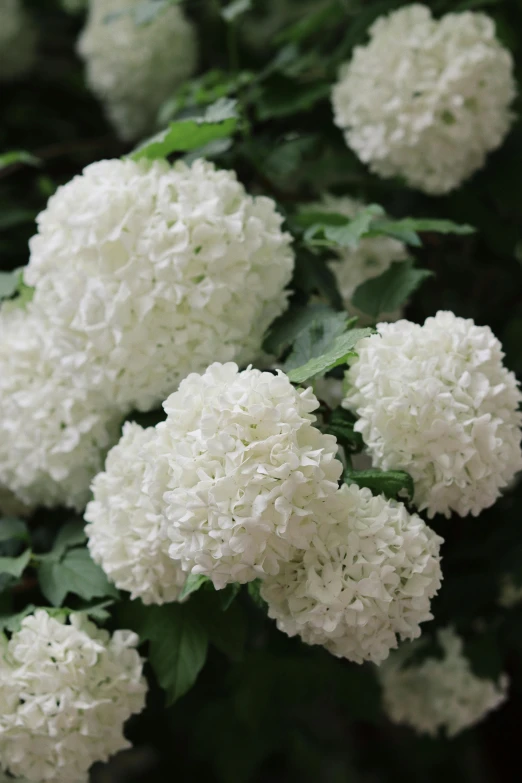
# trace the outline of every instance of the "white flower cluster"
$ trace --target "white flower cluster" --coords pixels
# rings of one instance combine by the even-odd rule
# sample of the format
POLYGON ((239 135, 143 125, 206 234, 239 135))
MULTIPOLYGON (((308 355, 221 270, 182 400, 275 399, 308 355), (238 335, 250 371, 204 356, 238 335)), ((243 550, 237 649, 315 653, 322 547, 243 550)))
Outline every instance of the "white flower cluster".
POLYGON ((283 565, 277 575, 269 578, 262 584, 261 595, 267 601, 269 616, 276 619, 278 628, 291 636, 299 634, 307 644, 322 644, 333 654, 360 663, 367 659, 379 664, 388 656, 390 649, 397 647, 397 637, 412 639, 420 635, 419 624, 431 619, 430 600, 438 591, 441 581, 439 548, 442 541, 417 515, 410 515, 403 504, 372 495, 369 489, 344 485, 324 507, 312 544, 306 551, 297 551, 292 559, 283 565))
POLYGON ((113 754, 129 745, 123 734, 123 725, 131 715, 142 711, 145 702, 146 684, 142 674, 142 661, 136 650, 138 637, 129 631, 116 631, 112 636, 98 628, 81 615, 70 615, 70 623, 50 617, 45 610, 39 610, 24 619, 19 630, 9 640, 0 635, 0 764, 15 776, 22 776, 36 783, 49 780, 58 783, 87 783, 89 769, 95 761, 105 761, 113 754))
POLYGON ((133 423, 125 423, 121 440, 109 453, 104 472, 97 475, 92 486, 95 499, 88 504, 84 518, 91 523, 86 526, 91 556, 102 567, 109 578, 118 588, 131 592, 131 599, 140 597, 144 604, 160 604, 176 600, 187 578, 178 562, 168 556, 169 543, 161 498, 153 498, 143 492, 143 482, 147 466, 142 453, 144 448, 157 434, 153 428, 144 429, 133 423))
POLYGON ((21 0, 0 0, 0 82, 7 82, 22 76, 31 68, 34 62, 36 51, 36 30, 30 18, 24 9, 21 0))
POLYGON ((403 320, 393 324, 379 324, 376 334, 359 342, 356 348, 358 355, 346 374, 348 393, 342 405, 359 416, 355 428, 362 436, 375 467, 385 470, 402 469, 411 474, 415 487, 414 503, 431 516, 439 512, 449 517, 452 510, 462 516, 477 515, 495 502, 501 491, 522 467, 522 454, 520 446, 522 416, 518 409, 522 397, 515 376, 504 367, 501 345, 488 327, 476 326, 472 320, 460 318, 449 312, 440 311, 422 326, 403 320))
POLYGON ((193 24, 186 18, 178 5, 172 4, 158 12, 155 17, 140 24, 139 17, 141 0, 89 0, 89 13, 86 26, 78 40, 78 51, 86 63, 87 81, 93 92, 103 101, 109 118, 121 138, 125 140, 137 139, 154 129, 158 111, 161 105, 195 70, 198 53, 196 34, 193 24))
POLYGON ((409 515, 404 505, 373 496, 370 491, 353 486, 337 489, 342 466, 336 458, 337 442, 313 426, 318 402, 310 390, 295 390, 285 375, 250 369, 239 372, 236 364, 215 364, 202 375, 190 374, 164 404, 168 419, 149 431, 128 425, 121 443, 110 453, 106 469, 93 483, 94 500, 86 508, 90 551, 115 584, 152 603, 175 599, 183 580, 181 571, 208 576, 218 590, 229 583, 263 579, 262 593, 280 629, 291 635, 299 633, 307 644, 324 644, 332 653, 359 662, 365 660, 382 661, 397 643, 396 637, 414 638, 420 634, 419 624, 430 619, 430 600, 440 586, 439 539, 417 515, 409 515))
POLYGON ((126 409, 136 407, 144 411, 161 402, 189 372, 202 370, 212 361, 237 360, 244 363, 256 357, 266 328, 286 308, 287 294, 283 290, 291 278, 294 262, 289 235, 281 231, 282 220, 271 198, 249 196, 232 171, 220 171, 207 161, 197 160, 190 167, 181 161, 172 167, 166 161, 142 162, 111 160, 92 164, 54 195, 38 218, 38 232, 30 241, 31 258, 24 277, 28 284, 36 287, 33 305, 45 313, 61 337, 56 351, 66 357, 71 373, 82 374, 84 385, 101 389, 111 401, 126 409))
POLYGON ((81 510, 87 500, 91 478, 102 468, 105 452, 117 439, 122 416, 121 411, 111 405, 101 393, 85 387, 80 380, 60 374, 54 355, 53 335, 46 320, 33 311, 11 310, 4 307, 0 311, 0 483, 4 495, 7 487, 25 504, 53 506, 63 504, 81 510))
POLYGON ((312 411, 319 405, 310 390, 297 392, 285 376, 251 369, 239 372, 236 364, 214 364, 202 375, 190 374, 164 404, 168 418, 149 433, 127 430, 122 444, 110 453, 106 472, 93 483, 94 499, 87 508, 89 544, 94 557, 118 585, 156 603, 166 598, 162 591, 170 590, 169 601, 181 582, 178 569, 208 576, 218 589, 230 582, 245 582, 277 572, 281 562, 290 557, 294 548, 307 548, 315 531, 313 513, 324 497, 334 493, 343 467, 335 457, 337 446, 335 439, 314 428, 312 411), (138 440, 142 442, 132 475, 120 477, 131 450, 139 448, 138 440), (165 545, 165 528, 157 515, 163 515, 171 542, 165 545), (174 561, 167 574, 164 558, 166 551, 174 561), (131 555, 122 554, 123 547, 131 549, 131 555), (120 537, 119 552, 115 538, 120 537))
MULTIPOLYGON (((409 255, 404 243, 392 238, 381 236, 361 239, 356 248, 342 248, 336 251, 337 259, 329 263, 329 267, 336 278, 345 308, 350 312, 361 316, 360 312, 355 309, 351 303, 352 297, 357 287, 364 282, 385 272, 394 261, 404 261, 409 255)), ((365 206, 363 202, 347 197, 336 198, 325 194, 322 201, 306 206, 308 210, 326 213, 336 213, 353 220, 365 206)), ((395 320, 400 317, 400 313, 383 313, 380 318, 385 321, 395 320)))
POLYGON ((441 194, 453 190, 483 165, 487 154, 501 144, 512 123, 513 115, 509 108, 516 91, 511 54, 496 40, 494 22, 486 14, 470 12, 451 13, 435 21, 426 5, 411 4, 379 19, 370 28, 370 43, 355 49, 352 60, 343 66, 332 94, 336 125, 344 130, 347 143, 374 172, 383 177, 402 177, 411 186, 432 194, 441 194))
POLYGON ((259 350, 265 328, 286 308, 285 286, 291 278, 294 261, 289 235, 281 230, 282 219, 270 198, 249 196, 231 171, 217 171, 213 164, 199 160, 190 167, 181 162, 172 167, 164 161, 140 162, 114 160, 97 162, 56 192, 38 218, 38 232, 30 241, 31 254, 24 281, 36 290, 25 312, 1 310, 0 381, 0 483, 28 503, 55 505, 62 503, 80 508, 85 504, 90 480, 101 467, 105 451, 116 441, 117 426, 132 408, 150 409, 161 402, 189 372, 204 369, 213 359, 249 362, 259 350))
POLYGON ((498 683, 477 677, 472 671, 463 651, 462 641, 451 628, 447 628, 438 632, 437 639, 443 653, 443 658, 427 657, 420 665, 411 660, 412 655, 423 648, 423 639, 407 645, 391 655, 379 671, 382 686, 385 710, 393 722, 407 724, 419 732, 435 736, 442 729, 450 738, 482 720, 486 714, 500 706, 507 698, 508 678, 502 675, 498 683))

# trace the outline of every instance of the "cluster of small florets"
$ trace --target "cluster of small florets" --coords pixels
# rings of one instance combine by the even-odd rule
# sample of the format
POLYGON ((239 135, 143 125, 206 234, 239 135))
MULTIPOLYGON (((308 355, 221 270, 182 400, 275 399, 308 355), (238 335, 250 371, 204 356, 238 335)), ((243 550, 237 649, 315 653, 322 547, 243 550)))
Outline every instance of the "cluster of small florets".
MULTIPOLYGON (((111 452, 106 477, 93 483, 94 500, 86 509, 91 552, 112 577, 112 537, 125 535, 118 525, 126 525, 131 541, 135 535, 142 537, 142 546, 156 546, 162 557, 166 552, 186 572, 207 575, 218 589, 231 582, 246 582, 278 571, 279 563, 289 557, 294 548, 306 549, 314 533, 313 510, 323 497, 335 492, 343 467, 336 458, 336 440, 314 428, 312 411, 319 405, 310 390, 295 390, 285 375, 251 370, 239 372, 236 364, 214 364, 202 375, 190 374, 164 404, 168 418, 148 434, 140 435, 143 442, 140 458, 150 466, 135 468, 141 475, 131 499, 116 488, 114 474, 119 468, 111 452), (136 524, 143 503, 152 503, 155 512, 136 524), (156 521, 157 512, 164 516, 169 542, 156 521), (109 481, 113 491, 104 492, 109 481)), ((133 559, 126 566, 127 587, 134 581, 134 593, 147 591, 157 603, 150 586, 143 586, 143 575, 132 572, 133 559)), ((129 430, 126 439, 117 449, 132 449, 129 430)), ((123 490, 137 478, 125 475, 123 490)), ((124 587, 122 577, 115 583, 124 587)), ((162 580, 158 571, 154 578, 162 580)))
POLYGON ((427 657, 421 664, 413 662, 412 656, 422 650, 424 643, 423 639, 404 646, 388 658, 379 671, 383 691, 384 707, 393 722, 407 724, 419 732, 434 736, 441 730, 450 737, 479 722, 486 714, 500 706, 507 698, 508 680, 506 676, 501 676, 498 682, 477 677, 471 669, 469 662, 463 653, 463 642, 451 628, 438 631, 437 640, 443 657, 427 657))
POLYGON ((18 494, 24 502, 49 505, 66 504, 81 508, 85 503, 90 481, 100 467, 107 449, 116 441, 118 424, 132 408, 147 410, 159 404, 190 371, 204 369, 213 359, 247 362, 255 357, 267 326, 286 308, 287 294, 283 291, 291 276, 294 262, 289 235, 281 230, 282 219, 270 198, 249 196, 231 171, 218 171, 212 164, 199 160, 192 165, 112 160, 94 164, 55 193, 37 220, 38 232, 30 241, 31 254, 24 281, 36 289, 26 311, 1 311, 0 381, 1 415, 0 484, 18 494))
POLYGON ((0 82, 13 80, 21 76, 29 70, 33 64, 36 52, 36 30, 30 18, 24 9, 21 0, 0 0, 0 82))
POLYGON ((125 423, 121 440, 109 453, 104 471, 97 475, 92 486, 94 498, 87 506, 85 517, 90 524, 86 527, 91 555, 103 568, 109 578, 118 588, 131 593, 131 599, 140 597, 144 604, 159 604, 177 600, 187 577, 177 562, 168 556, 169 542, 167 534, 167 526, 160 497, 156 498, 143 492, 143 482, 148 465, 143 454, 144 447, 157 435, 154 428, 144 429, 135 423, 125 423))
POLYGON ((472 320, 456 317, 453 313, 440 311, 422 326, 403 320, 393 324, 378 324, 377 333, 361 341, 356 348, 358 355, 346 374, 348 392, 342 405, 356 414, 358 418, 355 428, 361 434, 374 466, 384 470, 403 469, 412 475, 415 488, 414 503, 431 517, 435 514, 477 515, 495 502, 500 493, 522 467, 522 454, 520 446, 522 416, 518 409, 522 397, 515 376, 504 367, 501 345, 488 327, 476 326, 472 320))
MULTIPOLYGON (((336 279, 345 307, 350 313, 361 315, 352 305, 352 297, 357 287, 368 280, 385 272, 394 261, 402 261, 408 258, 408 252, 403 242, 389 237, 366 237, 359 241, 356 248, 342 248, 335 251, 336 259, 328 264, 336 279)), ((312 211, 328 213, 336 213, 353 220, 365 206, 363 202, 347 197, 324 196, 322 201, 306 206, 312 211)), ((400 317, 400 313, 382 313, 379 318, 384 321, 392 321, 400 317)))
POLYGON ((87 783, 89 769, 95 761, 105 761, 113 754, 129 745, 123 734, 123 725, 131 715, 139 712, 144 708, 146 685, 142 672, 143 663, 135 648, 139 639, 129 631, 116 631, 111 637, 107 631, 100 630, 82 615, 70 615, 70 623, 51 617, 42 609, 23 619, 20 629, 9 640, 0 635, 0 765, 16 777, 22 776, 36 783, 51 780, 57 783, 87 783))
POLYGON ((429 8, 415 3, 378 19, 370 29, 370 43, 355 49, 352 60, 344 65, 332 94, 336 124, 344 130, 347 143, 373 171, 383 177, 402 177, 411 186, 433 194, 445 193, 457 187, 475 171, 483 166, 487 153, 500 146, 514 119, 509 107, 516 93, 512 56, 497 40, 493 21, 485 14, 469 12, 447 15, 438 20, 432 19, 429 8))
POLYGON ((127 409, 133 407, 144 410, 160 403, 191 371, 202 371, 211 361, 250 361, 259 350, 266 327, 286 308, 287 294, 283 290, 289 282, 294 264, 289 235, 281 231, 282 220, 271 198, 249 196, 232 171, 218 171, 212 163, 197 159, 190 167, 181 161, 171 167, 166 161, 142 162, 111 160, 93 164, 54 195, 37 219, 38 233, 30 240, 30 261, 25 273, 25 281, 36 288, 33 305, 45 312, 62 339, 57 351, 66 356, 71 372, 82 374, 84 386, 101 388, 113 402, 127 409))
POLYGON ((397 645, 397 638, 412 639, 420 635, 420 623, 431 619, 430 600, 438 591, 441 581, 439 549, 442 541, 417 515, 410 515, 403 504, 372 495, 370 490, 344 485, 325 506, 311 545, 306 551, 297 551, 292 560, 284 564, 277 575, 266 580, 262 585, 261 594, 268 604, 268 614, 277 621, 278 628, 291 636, 298 634, 309 644, 322 644, 335 655, 360 663, 366 659, 380 664, 397 645))
POLYGON ((117 439, 122 416, 121 411, 110 404, 104 395, 86 387, 72 375, 68 377, 61 373, 54 356, 56 347, 47 320, 31 310, 1 308, 0 316, 0 484, 4 492, 8 489, 27 505, 67 505, 81 510, 87 500, 91 478, 102 468, 105 452, 117 439))
POLYGON ((235 364, 214 364, 202 375, 191 374, 164 404, 168 419, 149 431, 128 428, 120 445, 111 452, 105 472, 93 482, 94 499, 87 508, 89 545, 92 555, 117 585, 156 604, 164 600, 166 587, 179 591, 181 571, 210 578, 218 590, 229 583, 263 580, 263 595, 281 630, 292 635, 299 633, 307 644, 323 644, 335 654, 354 661, 383 660, 396 643, 396 637, 413 638, 419 634, 419 624, 431 618, 428 604, 440 585, 439 539, 418 516, 409 514, 403 504, 385 500, 355 486, 337 489, 343 465, 336 459, 337 443, 333 437, 321 433, 313 424, 318 402, 310 390, 295 389, 283 373, 274 374, 250 369, 240 372, 235 364), (172 558, 171 572, 166 565, 166 557, 172 558))
POLYGON ((92 90, 104 103, 108 116, 120 137, 125 140, 135 140, 154 129, 158 112, 163 102, 171 96, 176 87, 192 75, 197 62, 198 50, 195 29, 178 5, 170 4, 150 20, 139 21, 140 0, 89 0, 89 13, 86 26, 78 41, 78 51, 86 63, 88 84, 92 90))

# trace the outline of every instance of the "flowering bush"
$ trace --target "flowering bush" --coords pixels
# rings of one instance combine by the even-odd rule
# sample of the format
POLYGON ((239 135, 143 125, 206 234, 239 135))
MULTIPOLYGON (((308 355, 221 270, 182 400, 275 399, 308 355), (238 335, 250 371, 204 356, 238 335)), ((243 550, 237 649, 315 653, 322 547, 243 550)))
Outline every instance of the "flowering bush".
POLYGON ((337 0, 0 0, 0 747, 0 781, 76 783, 153 783, 200 778, 211 783, 357 783, 398 781, 508 783, 519 757, 517 735, 522 677, 522 411, 522 237, 521 6, 518 0, 437 2, 337 0))

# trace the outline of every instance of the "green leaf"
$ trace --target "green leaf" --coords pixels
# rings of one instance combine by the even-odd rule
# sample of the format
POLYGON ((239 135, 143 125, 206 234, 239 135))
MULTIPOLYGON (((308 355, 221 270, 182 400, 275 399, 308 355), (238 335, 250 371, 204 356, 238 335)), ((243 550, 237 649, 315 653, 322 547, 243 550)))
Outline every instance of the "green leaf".
POLYGON ((37 213, 35 210, 14 208, 16 209, 5 209, 0 212, 0 231, 5 231, 34 221, 36 217, 37 213))
POLYGON ((351 220, 345 217, 343 222, 339 221, 342 216, 335 214, 329 216, 321 222, 311 224, 304 233, 304 240, 313 244, 323 244, 347 248, 356 249, 362 238, 369 233, 375 217, 385 215, 384 210, 380 205, 371 204, 359 211, 355 217, 351 220))
POLYGON ((1 519, 0 520, 0 542, 15 539, 26 541, 30 540, 27 525, 23 520, 15 518, 6 517, 1 519))
POLYGON ((38 572, 39 581, 42 592, 53 606, 61 606, 69 592, 87 600, 98 597, 118 597, 118 592, 108 580, 104 572, 91 558, 86 547, 68 550, 60 561, 52 555, 42 558, 38 572))
POLYGON ((291 305, 287 311, 272 324, 265 338, 263 349, 267 352, 279 356, 294 342, 300 332, 308 328, 315 322, 328 315, 338 315, 335 311, 323 303, 305 305, 291 305))
POLYGON ((228 22, 234 21, 238 16, 251 9, 252 5, 252 0, 235 0, 221 10, 221 16, 228 22))
POLYGON ((124 624, 136 631, 142 641, 150 641, 149 660, 159 683, 166 693, 167 704, 171 705, 187 692, 194 684, 206 660, 208 645, 208 638, 207 634, 194 614, 192 604, 180 604, 174 603, 161 606, 144 607, 140 602, 134 601, 128 604, 124 624))
POLYGON ((267 609, 267 604, 264 600, 261 595, 261 590, 262 582, 259 578, 248 583, 247 586, 248 593, 250 597, 256 606, 264 611, 267 609))
POLYGON ((330 83, 301 84, 294 80, 279 76, 271 79, 265 84, 264 89, 259 91, 259 95, 256 101, 256 108, 257 118, 261 121, 285 117, 309 110, 319 101, 325 99, 331 91, 330 83))
POLYGON ((232 604, 239 593, 241 588, 240 584, 236 583, 231 583, 217 593, 220 602, 220 606, 223 611, 227 611, 232 604))
POLYGON ((207 576, 202 575, 198 575, 190 574, 187 579, 181 592, 179 596, 179 602, 185 599, 194 592, 198 591, 201 587, 210 582, 207 576))
POLYGON ((295 339, 291 353, 284 365, 285 372, 302 366, 312 359, 323 355, 331 346, 335 339, 346 331, 348 319, 346 313, 327 310, 318 313, 317 317, 301 330, 295 339))
POLYGON ((308 293, 317 292, 327 299, 331 307, 341 310, 343 309, 343 303, 335 276, 327 264, 324 259, 307 251, 302 251, 297 255, 296 262, 296 272, 295 276, 296 284, 300 289, 308 293))
POLYGON ((403 471, 382 471, 375 469, 360 471, 346 470, 344 474, 344 481, 347 483, 354 483, 361 487, 369 488, 375 494, 382 494, 391 499, 408 500, 412 500, 414 493, 414 486, 413 481, 410 475, 403 471))
POLYGON ((350 412, 341 408, 336 408, 332 413, 325 428, 325 433, 333 435, 348 453, 359 453, 363 448, 363 442, 361 434, 354 431, 354 427, 356 419, 350 412))
POLYGON ((407 218, 400 220, 375 220, 371 225, 368 236, 390 236, 413 246, 419 247, 423 244, 417 233, 427 232, 445 234, 468 235, 474 233, 475 229, 469 225, 460 225, 448 220, 424 219, 407 218))
POLYGON ((72 521, 65 524, 59 531, 54 541, 51 554, 55 559, 60 559, 68 549, 82 545, 87 539, 84 522, 79 521, 72 521))
POLYGON ((246 641, 246 619, 243 608, 237 603, 228 603, 228 607, 223 607, 221 591, 210 592, 205 591, 198 594, 190 603, 190 607, 193 617, 197 619, 207 635, 211 643, 232 660, 237 661, 242 660, 246 641))
POLYGON ((28 565, 31 558, 31 550, 28 549, 17 557, 0 557, 0 574, 8 574, 14 577, 19 578, 23 573, 25 569, 28 565))
POLYGON ((113 600, 107 600, 105 601, 97 602, 77 608, 75 612, 86 614, 89 618, 101 623, 106 622, 111 616, 107 609, 115 603, 113 600))
POLYGON ((373 333, 373 329, 368 328, 362 329, 352 329, 337 337, 334 341, 330 349, 320 356, 312 359, 302 366, 298 368, 290 370, 288 374, 289 379, 294 383, 301 383, 311 378, 323 375, 328 371, 335 367, 346 363, 349 358, 355 355, 354 348, 359 341, 373 333))
POLYGON ((37 167, 41 165, 42 161, 32 154, 26 151, 11 151, 0 155, 0 170, 8 167, 14 164, 23 164, 37 167))
POLYGON ((223 98, 210 106, 203 115, 199 117, 171 122, 168 128, 147 140, 134 151, 131 156, 134 160, 164 158, 175 152, 185 152, 202 147, 218 139, 229 137, 235 133, 238 123, 238 115, 236 109, 237 101, 223 98))
POLYGON ((409 297, 421 284, 427 278, 433 276, 433 272, 422 269, 414 269, 413 260, 409 260, 393 262, 389 268, 383 274, 366 281, 357 287, 352 298, 353 306, 376 319, 381 313, 390 313, 401 307, 409 297))
POLYGON ((27 616, 33 613, 37 607, 32 604, 28 604, 21 612, 13 614, 4 614, 0 615, 0 630, 5 630, 11 633, 14 633, 20 629, 22 620, 27 616))

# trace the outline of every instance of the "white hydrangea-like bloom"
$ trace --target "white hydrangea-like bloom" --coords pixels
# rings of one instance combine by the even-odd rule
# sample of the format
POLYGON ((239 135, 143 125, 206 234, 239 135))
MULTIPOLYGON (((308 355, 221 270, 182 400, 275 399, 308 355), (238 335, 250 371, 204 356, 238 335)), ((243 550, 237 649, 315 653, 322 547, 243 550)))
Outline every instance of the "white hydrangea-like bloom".
POLYGON ((141 711, 145 704, 146 684, 142 674, 143 662, 135 648, 139 638, 131 631, 117 630, 112 636, 106 631, 99 629, 82 615, 70 615, 70 623, 50 617, 45 610, 39 610, 24 619, 19 630, 9 640, 0 635, 0 756, 3 767, 16 776, 23 776, 32 782, 53 781, 57 783, 87 783, 89 769, 95 761, 105 761, 113 754, 130 745, 123 735, 123 726, 130 716, 141 711))
MULTIPOLYGON (((382 236, 371 238, 364 238, 359 241, 356 249, 342 248, 336 251, 337 260, 331 261, 328 265, 335 277, 346 309, 351 313, 361 317, 361 313, 354 308, 351 302, 354 292, 359 285, 374 277, 378 276, 385 272, 394 261, 403 261, 410 256, 404 243, 392 238, 382 236)), ((338 198, 326 195, 321 202, 309 205, 308 210, 327 213, 337 213, 353 220, 365 206, 364 202, 348 197, 338 198)), ((397 320, 401 313, 383 313, 380 318, 385 321, 397 320)))
POLYGON ((287 294, 284 290, 292 275, 294 261, 290 236, 281 230, 282 219, 271 198, 249 196, 232 171, 218 171, 213 164, 199 159, 190 167, 181 161, 172 167, 165 161, 108 160, 92 164, 50 198, 47 208, 38 217, 38 232, 30 241, 31 256, 24 280, 36 288, 32 305, 45 313, 60 337, 55 348, 70 373, 81 378, 86 387, 99 389, 124 410, 135 408, 147 410, 162 402, 191 371, 202 371, 214 360, 246 363, 257 356, 266 327, 286 308, 287 294))
POLYGON ((33 65, 36 52, 36 30, 29 16, 24 9, 21 0, 0 0, 0 82, 13 80, 25 74, 33 65))
POLYGON ((332 94, 335 122, 344 131, 347 144, 372 171, 383 177, 402 177, 411 186, 432 194, 443 194, 457 187, 484 164, 487 154, 501 145, 513 121, 510 105, 516 93, 512 55, 497 41, 493 20, 481 13, 468 12, 448 14, 435 21, 426 5, 412 4, 380 18, 370 28, 368 45, 356 47, 352 60, 342 67, 332 94))
POLYGON ((133 423, 125 423, 121 440, 108 454, 105 471, 96 476, 92 486, 94 498, 87 506, 85 518, 89 523, 86 527, 91 555, 117 587, 131 592, 131 599, 140 598, 146 604, 159 604, 177 600, 187 577, 177 562, 168 556, 169 542, 166 530, 166 520, 162 512, 161 496, 155 499, 143 492, 142 484, 147 465, 142 456, 143 447, 157 435, 154 428, 144 429, 133 423))
POLYGON ((522 417, 518 409, 522 397, 515 376, 504 367, 501 345, 488 327, 478 326, 470 319, 459 318, 452 313, 440 311, 422 326, 403 320, 393 324, 378 324, 376 334, 359 342, 356 348, 358 355, 346 374, 348 393, 342 405, 360 417, 354 428, 360 432, 375 467, 385 470, 402 468, 412 476, 415 488, 414 503, 431 517, 438 512, 449 517, 452 510, 462 516, 477 515, 495 502, 501 491, 522 467, 522 455, 520 445, 522 417))
POLYGON ((163 494, 171 541, 170 556, 180 561, 184 570, 207 575, 218 590, 230 582, 245 582, 277 572, 281 561, 289 558, 294 547, 301 549, 308 547, 314 531, 313 508, 325 497, 335 492, 343 467, 336 458, 337 444, 333 436, 323 435, 313 424, 318 403, 311 390, 296 390, 285 375, 250 369, 240 372, 234 363, 221 364, 215 363, 202 375, 190 374, 163 405, 169 417, 155 428, 159 437, 149 444, 153 467, 145 481, 145 491, 154 496, 163 494))
POLYGON ((278 574, 266 579, 261 586, 261 595, 268 604, 268 615, 276 620, 278 628, 290 636, 298 635, 308 644, 321 644, 335 655, 359 663, 368 660, 379 663, 387 657, 391 649, 397 647, 397 637, 411 639, 420 636, 420 623, 431 619, 430 600, 440 587, 441 577, 439 549, 442 541, 417 515, 410 515, 403 504, 373 495, 370 490, 353 485, 344 485, 335 496, 324 503, 321 510, 317 532, 308 550, 296 552, 290 561, 282 565, 278 574))
POLYGON ((477 677, 473 672, 464 654, 462 641, 450 627, 438 631, 437 638, 443 654, 442 658, 428 657, 420 664, 411 661, 411 656, 423 647, 424 639, 405 646, 391 655, 379 671, 383 691, 384 707, 392 721, 409 725, 418 732, 434 736, 441 730, 450 737, 479 722, 491 711, 499 707, 507 699, 508 679, 504 674, 497 682, 477 677))
POLYGON ((135 140, 154 129, 158 111, 165 100, 171 96, 178 86, 192 75, 197 65, 198 49, 195 28, 177 5, 173 4, 162 10, 149 22, 140 25, 138 17, 140 0, 89 0, 89 13, 86 25, 79 39, 77 48, 86 65, 87 82, 92 90, 104 104, 108 117, 123 140, 135 140))
POLYGON ((502 608, 509 609, 521 603, 522 603, 522 585, 514 581, 513 577, 510 575, 506 575, 502 581, 500 594, 498 599, 498 603, 502 608))
POLYGON ((47 322, 31 310, 1 308, 0 320, 0 486, 13 492, 27 505, 65 505, 80 509, 84 507, 92 478, 102 467, 105 453, 117 439, 122 417, 120 412, 108 403, 104 395, 87 389, 73 378, 61 375, 57 361, 52 356, 56 347, 47 322))

